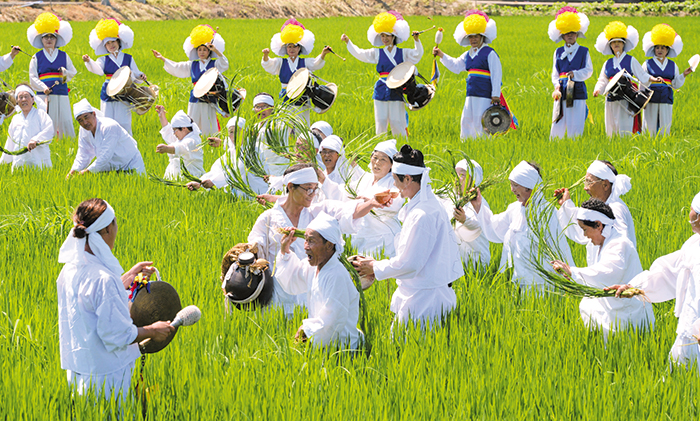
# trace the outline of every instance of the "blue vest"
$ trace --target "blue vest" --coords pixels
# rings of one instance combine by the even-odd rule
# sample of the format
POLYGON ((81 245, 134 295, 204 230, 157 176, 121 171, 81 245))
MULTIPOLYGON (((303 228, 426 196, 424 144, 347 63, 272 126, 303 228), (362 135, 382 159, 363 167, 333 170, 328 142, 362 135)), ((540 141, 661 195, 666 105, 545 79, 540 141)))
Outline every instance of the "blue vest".
MULTIPOLYGON (((588 49, 585 47, 579 46, 577 52, 571 60, 560 58, 564 51, 564 47, 563 46, 556 49, 556 68, 559 75, 559 80, 560 90, 562 94, 562 99, 566 99, 566 85, 568 81, 567 74, 569 72, 583 69, 586 65, 588 54, 588 49)), ((574 100, 587 99, 587 92, 585 82, 576 80, 574 88, 574 100)))
MULTIPOLYGON (((380 77, 375 84, 374 89, 373 99, 381 101, 403 101, 402 92, 400 89, 389 89, 386 85, 386 79, 388 75, 395 66, 389 59, 383 48, 379 50, 379 57, 376 69, 380 77)), ((403 53, 401 48, 395 47, 393 48, 396 50, 394 58, 396 65, 403 63, 403 53)))
MULTIPOLYGON (((51 94, 58 95, 68 95, 68 85, 62 82, 63 78, 60 69, 61 67, 66 68, 67 66, 67 56, 65 52, 59 50, 57 57, 54 62, 50 62, 46 57, 44 50, 42 49, 35 54, 37 61, 37 72, 40 80, 48 87, 52 89, 51 94), (59 83, 54 86, 57 81, 59 83)), ((43 92, 36 92, 43 94, 43 92)))
POLYGON ((128 54, 124 54, 124 58, 122 64, 122 66, 118 66, 114 61, 107 56, 105 59, 104 71, 106 79, 102 86, 100 97, 102 101, 109 102, 113 102, 118 101, 107 94, 106 90, 109 82, 112 76, 120 67, 125 66, 131 66, 132 56, 128 54))
POLYGON ((488 56, 493 49, 488 46, 483 46, 473 58, 468 54, 466 54, 465 61, 465 68, 468 74, 466 78, 466 95, 474 97, 488 98, 492 98, 492 87, 490 71, 488 60, 488 56))
MULTIPOLYGON (((605 72, 606 77, 609 79, 613 78, 620 70, 613 68, 613 58, 607 60, 604 66, 605 72)), ((620 64, 621 68, 626 70, 630 75, 634 74, 631 67, 631 62, 632 58, 630 55, 626 55, 621 61, 620 64)), ((608 93, 606 101, 611 102, 622 100, 622 97, 609 94, 608 93)))
MULTIPOLYGON (((280 69, 279 76, 280 82, 285 85, 289 82, 290 79, 294 72, 292 72, 289 66, 288 59, 284 58, 280 69)), ((305 68, 305 58, 298 58, 297 69, 305 68)), ((286 101, 289 99, 286 96, 286 87, 283 87, 280 92, 279 97, 286 101)))
POLYGON ((671 84, 675 76, 676 65, 673 61, 666 59, 668 62, 664 70, 660 68, 654 59, 650 59, 646 61, 648 73, 652 76, 659 77, 665 80, 662 82, 652 82, 649 87, 653 90, 653 94, 650 103, 673 104, 673 90, 671 84))
MULTIPOLYGON (((215 67, 215 59, 211 59, 207 65, 204 71, 200 71, 199 60, 192 61, 190 71, 191 78, 193 85, 197 82, 205 71, 210 69, 215 67)), ((192 103, 197 103, 201 101, 193 95, 191 90, 189 102, 192 103)))

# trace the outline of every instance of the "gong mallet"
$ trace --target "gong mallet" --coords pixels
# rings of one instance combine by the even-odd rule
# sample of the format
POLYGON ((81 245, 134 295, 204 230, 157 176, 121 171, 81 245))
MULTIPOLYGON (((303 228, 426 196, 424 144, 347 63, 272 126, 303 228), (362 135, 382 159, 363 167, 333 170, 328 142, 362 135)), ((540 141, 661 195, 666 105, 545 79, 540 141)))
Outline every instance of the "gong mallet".
MULTIPOLYGON (((176 328, 183 326, 189 326, 193 325, 199 321, 201 317, 201 312, 199 308, 194 305, 190 305, 179 311, 170 325, 176 328)), ((140 342, 138 346, 143 347, 151 341, 151 338, 147 338, 140 342)))

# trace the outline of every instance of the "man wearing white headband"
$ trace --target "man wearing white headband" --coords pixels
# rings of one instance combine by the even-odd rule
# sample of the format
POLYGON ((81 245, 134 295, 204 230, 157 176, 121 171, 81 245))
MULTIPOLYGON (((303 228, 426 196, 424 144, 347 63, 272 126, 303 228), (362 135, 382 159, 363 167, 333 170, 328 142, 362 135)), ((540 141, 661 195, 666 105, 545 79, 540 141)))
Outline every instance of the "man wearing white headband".
POLYGON ((390 259, 377 261, 371 258, 361 258, 353 263, 362 277, 381 280, 395 278, 398 286, 392 298, 391 307, 399 324, 406 324, 410 321, 416 321, 427 327, 440 324, 442 317, 450 313, 456 304, 456 296, 451 284, 464 275, 457 244, 457 240, 447 217, 428 184, 430 181, 428 173, 430 169, 425 167, 422 152, 413 149, 408 145, 403 145, 400 151, 393 157, 394 163, 392 169, 395 186, 399 190, 401 197, 409 199, 408 203, 400 210, 398 216, 403 225, 396 241, 396 256, 390 259))
MULTIPOLYGON (((533 190, 542 180, 539 168, 536 164, 522 161, 509 173, 509 177, 512 193, 516 196, 516 201, 510 204, 504 212, 494 215, 488 206, 483 206, 483 198, 477 189, 477 197, 471 202, 478 215, 478 221, 485 236, 491 242, 504 244, 500 266, 501 273, 508 267, 513 267, 512 280, 523 288, 544 289, 548 283, 536 271, 530 261, 533 255, 532 246, 536 239, 527 222, 527 208, 531 205, 533 190)), ((562 234, 556 217, 553 214, 549 221, 549 227, 551 238, 557 239, 558 246, 567 261, 573 261, 568 243, 562 234)), ((539 200, 533 205, 539 207, 533 211, 540 212, 539 206, 543 204, 539 200)), ((547 264, 543 259, 543 267, 547 264)))
POLYGON ((8 134, 4 150, 13 152, 26 147, 29 152, 19 155, 12 156, 3 153, 0 159, 0 163, 7 164, 12 163, 12 171, 21 166, 52 167, 49 144, 54 136, 54 128, 52 120, 45 111, 35 108, 35 93, 28 85, 20 84, 15 89, 15 97, 21 112, 14 115, 8 129, 8 134))
MULTIPOLYGON (((324 212, 337 219, 344 234, 352 234, 356 232, 359 226, 359 220, 373 209, 383 207, 376 200, 343 202, 329 199, 316 204, 313 199, 319 191, 319 180, 316 171, 310 163, 292 165, 284 173, 283 183, 288 194, 276 201, 274 206, 261 214, 256 221, 247 238, 247 243, 252 244, 258 243, 259 251, 258 258, 263 258, 272 263, 271 273, 276 274, 275 263, 275 258, 280 249, 282 235, 277 229, 293 226, 303 230, 319 213, 324 212)), ((273 304, 284 309, 285 313, 288 317, 292 317, 295 305, 305 305, 306 299, 305 295, 296 296, 286 293, 275 276, 275 288, 272 300, 273 304)), ((291 250, 302 260, 306 255, 301 242, 296 242, 291 244, 291 250)))
POLYGON ((350 184, 355 185, 364 172, 357 168, 353 167, 351 163, 346 160, 342 139, 335 135, 330 135, 321 142, 319 149, 319 153, 326 170, 326 177, 340 185, 350 184))
POLYGON ((97 116, 94 108, 84 99, 73 105, 75 119, 80 125, 78 150, 73 164, 67 178, 77 173, 83 174, 110 171, 125 171, 134 170, 140 174, 145 173, 145 167, 135 140, 115 120, 102 116, 97 116))
MULTIPOLYGON (((641 263, 636 249, 630 240, 614 227, 614 216, 610 207, 600 200, 592 198, 584 202, 577 212, 577 224, 588 241, 586 245, 588 266, 580 268, 568 265, 560 261, 553 261, 552 267, 580 284, 600 288, 604 288, 614 284, 626 284, 642 271, 641 263)), ((637 299, 625 301, 611 297, 609 298, 583 298, 579 306, 581 316, 585 325, 590 328, 601 328, 606 342, 609 333, 630 328, 643 331, 655 322, 652 304, 637 299)))
POLYGON ((173 117, 170 123, 167 120, 165 108, 161 105, 156 105, 156 110, 162 127, 160 133, 163 139, 167 143, 157 145, 156 153, 168 153, 169 162, 164 175, 165 179, 175 180, 181 178, 181 159, 184 164, 188 172, 195 177, 199 177, 204 174, 203 161, 203 153, 201 145, 201 132, 196 123, 183 110, 179 110, 173 117))
MULTIPOLYGON (((633 218, 627 206, 620 197, 628 192, 631 188, 630 178, 626 175, 618 173, 614 166, 608 161, 595 160, 588 168, 584 180, 584 189, 591 197, 602 201, 612 209, 615 216, 615 226, 619 232, 629 238, 636 248, 637 243, 633 218)), ((563 188, 554 192, 562 194, 559 203, 561 207, 557 213, 561 226, 566 227, 566 235, 572 240, 580 244, 587 244, 587 240, 575 222, 575 218, 577 209, 572 201, 568 189, 563 188)))
POLYGON ((671 349, 669 357, 673 363, 689 367, 693 365, 700 370, 700 346, 698 340, 700 336, 700 192, 693 199, 690 207, 689 221, 693 234, 682 246, 680 250, 658 258, 654 261, 649 270, 638 275, 626 285, 615 285, 605 289, 610 290, 617 290, 616 297, 629 288, 638 288, 644 291, 645 299, 653 303, 667 301, 675 299, 674 313, 678 320, 676 331, 676 339, 671 349))
POLYGON ((282 238, 280 251, 277 255, 277 267, 276 274, 283 288, 290 294, 307 294, 307 307, 309 311, 309 317, 303 320, 294 338, 300 341, 310 340, 315 346, 326 347, 333 345, 343 348, 358 349, 364 336, 357 328, 359 313, 359 294, 347 271, 338 258, 342 253, 345 245, 338 220, 321 211, 307 227, 303 246, 307 259, 303 259, 291 252, 290 247, 296 240, 293 227, 287 227, 290 233, 282 238))

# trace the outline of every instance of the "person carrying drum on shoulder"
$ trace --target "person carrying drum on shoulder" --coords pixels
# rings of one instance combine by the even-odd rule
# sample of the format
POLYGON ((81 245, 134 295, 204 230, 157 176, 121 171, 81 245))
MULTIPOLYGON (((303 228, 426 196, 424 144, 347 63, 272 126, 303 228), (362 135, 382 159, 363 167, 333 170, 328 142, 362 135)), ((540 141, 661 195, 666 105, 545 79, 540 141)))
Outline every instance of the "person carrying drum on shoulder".
POLYGON ((652 76, 656 77, 658 81, 652 82, 648 85, 654 93, 644 110, 643 128, 652 135, 660 134, 665 135, 670 134, 670 129, 672 122, 673 96, 673 90, 683 86, 685 79, 692 71, 691 67, 680 73, 677 64, 668 58, 679 56, 684 46, 681 38, 672 27, 666 24, 658 24, 645 34, 643 40, 643 48, 647 57, 653 57, 642 64, 642 68, 652 76))
MULTIPOLYGON (((623 70, 638 79, 640 83, 645 84, 649 82, 650 76, 641 66, 637 59, 627 53, 635 48, 639 40, 639 35, 636 29, 619 21, 613 21, 608 24, 598 37, 595 46, 596 50, 605 55, 613 55, 613 57, 607 60, 603 66, 593 92, 593 96, 596 97, 603 93, 610 80, 616 75, 623 70)), ((636 133, 641 132, 641 121, 639 115, 634 116, 627 110, 625 100, 620 96, 611 94, 607 96, 605 108, 605 120, 606 132, 608 136, 636 133)))
POLYGON ((466 13, 464 20, 458 24, 453 35, 455 40, 460 46, 469 47, 468 51, 464 53, 458 58, 454 58, 444 53, 436 46, 432 53, 441 58, 441 63, 449 70, 456 74, 467 71, 468 75, 466 81, 466 98, 461 117, 461 126, 460 135, 462 139, 477 137, 483 135, 482 117, 485 111, 493 104, 500 104, 502 77, 502 68, 498 54, 489 46, 497 36, 497 29, 495 21, 479 10, 471 10, 466 13))
POLYGON ((554 107, 559 107, 559 119, 551 123, 550 139, 568 137, 575 138, 583 134, 588 109, 586 103, 588 96, 585 81, 593 75, 593 67, 588 48, 581 46, 576 42, 578 38, 584 38, 589 25, 589 20, 585 14, 578 12, 574 7, 565 6, 558 11, 555 19, 549 25, 548 33, 551 40, 556 43, 563 40, 565 45, 557 48, 554 53, 551 78, 555 89, 552 96, 555 101, 554 107), (573 99, 567 98, 567 86, 569 81, 573 81, 573 99))
MULTIPOLYGON (((203 24, 194 28, 183 44, 183 48, 190 61, 182 62, 175 62, 164 57, 157 51, 153 50, 154 57, 163 60, 165 71, 176 77, 183 78, 190 78, 195 85, 205 71, 215 67, 221 74, 229 69, 229 61, 223 54, 225 47, 225 40, 208 25, 203 24)), ((216 114, 216 109, 213 104, 203 102, 197 98, 190 92, 187 114, 193 119, 204 135, 210 135, 218 133, 220 129, 216 114)))
MULTIPOLYGON (((261 63, 264 70, 271 74, 279 77, 282 87, 278 98, 288 102, 286 87, 291 77, 298 69, 305 68, 312 72, 321 69, 325 64, 325 56, 331 51, 330 47, 326 46, 314 60, 308 60, 299 56, 310 54, 314 47, 315 37, 313 33, 305 28, 301 23, 294 19, 289 19, 281 26, 281 31, 272 37, 270 47, 262 50, 263 56, 261 63), (271 51, 280 57, 274 58, 268 57, 271 51)), ((310 106, 307 100, 301 102, 295 101, 293 105, 299 107, 301 117, 309 124, 310 120, 310 106)))
POLYGON ((66 21, 49 12, 40 14, 32 25, 27 29, 27 37, 30 44, 36 48, 42 49, 32 57, 29 67, 30 86, 37 91, 40 101, 36 101, 50 116, 58 137, 74 137, 75 133, 68 94, 69 90, 66 82, 70 80, 78 73, 69 56, 58 48, 65 46, 71 41, 73 33, 71 25, 66 21))
POLYGON ((132 81, 146 81, 146 75, 139 70, 131 55, 122 52, 133 46, 134 34, 131 28, 113 18, 101 19, 90 33, 89 42, 96 55, 103 55, 95 61, 86 54, 82 58, 88 71, 100 76, 104 75, 106 79, 102 86, 100 94, 101 104, 101 110, 105 116, 114 119, 132 136, 132 118, 129 106, 108 95, 107 86, 113 75, 118 69, 125 66, 130 68, 132 81))
POLYGON ((356 58, 362 62, 375 64, 380 77, 375 84, 373 93, 376 134, 386 133, 389 125, 394 136, 407 136, 407 115, 400 89, 389 89, 386 85, 386 79, 390 72, 399 64, 405 62, 417 64, 423 56, 423 47, 420 41, 418 32, 412 33, 415 44, 415 49, 408 49, 398 48, 397 45, 406 41, 411 33, 409 25, 399 13, 395 11, 382 12, 375 17, 372 26, 368 28, 367 37, 372 46, 381 48, 360 49, 354 45, 346 34, 341 35, 341 40, 347 44, 348 51, 356 58))

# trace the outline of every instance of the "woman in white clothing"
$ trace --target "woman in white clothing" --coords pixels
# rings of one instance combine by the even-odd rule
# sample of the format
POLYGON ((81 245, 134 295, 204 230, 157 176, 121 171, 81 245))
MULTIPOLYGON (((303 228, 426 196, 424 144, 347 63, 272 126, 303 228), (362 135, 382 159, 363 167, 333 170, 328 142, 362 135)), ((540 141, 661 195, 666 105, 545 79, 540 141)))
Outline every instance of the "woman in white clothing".
POLYGON ((196 123, 184 111, 180 110, 174 115, 170 124, 167 120, 165 108, 161 105, 156 105, 156 111, 159 117, 162 128, 159 132, 166 143, 157 145, 156 150, 157 153, 168 153, 169 164, 165 172, 164 178, 169 179, 178 179, 181 175, 181 158, 191 175, 198 177, 204 174, 203 163, 203 151, 198 146, 201 142, 200 131, 196 123))
POLYGON ((319 148, 319 153, 325 168, 326 176, 331 180, 337 184, 342 185, 349 183, 355 184, 364 173, 364 172, 358 168, 353 166, 346 158, 342 139, 335 135, 330 135, 321 142, 319 148))

